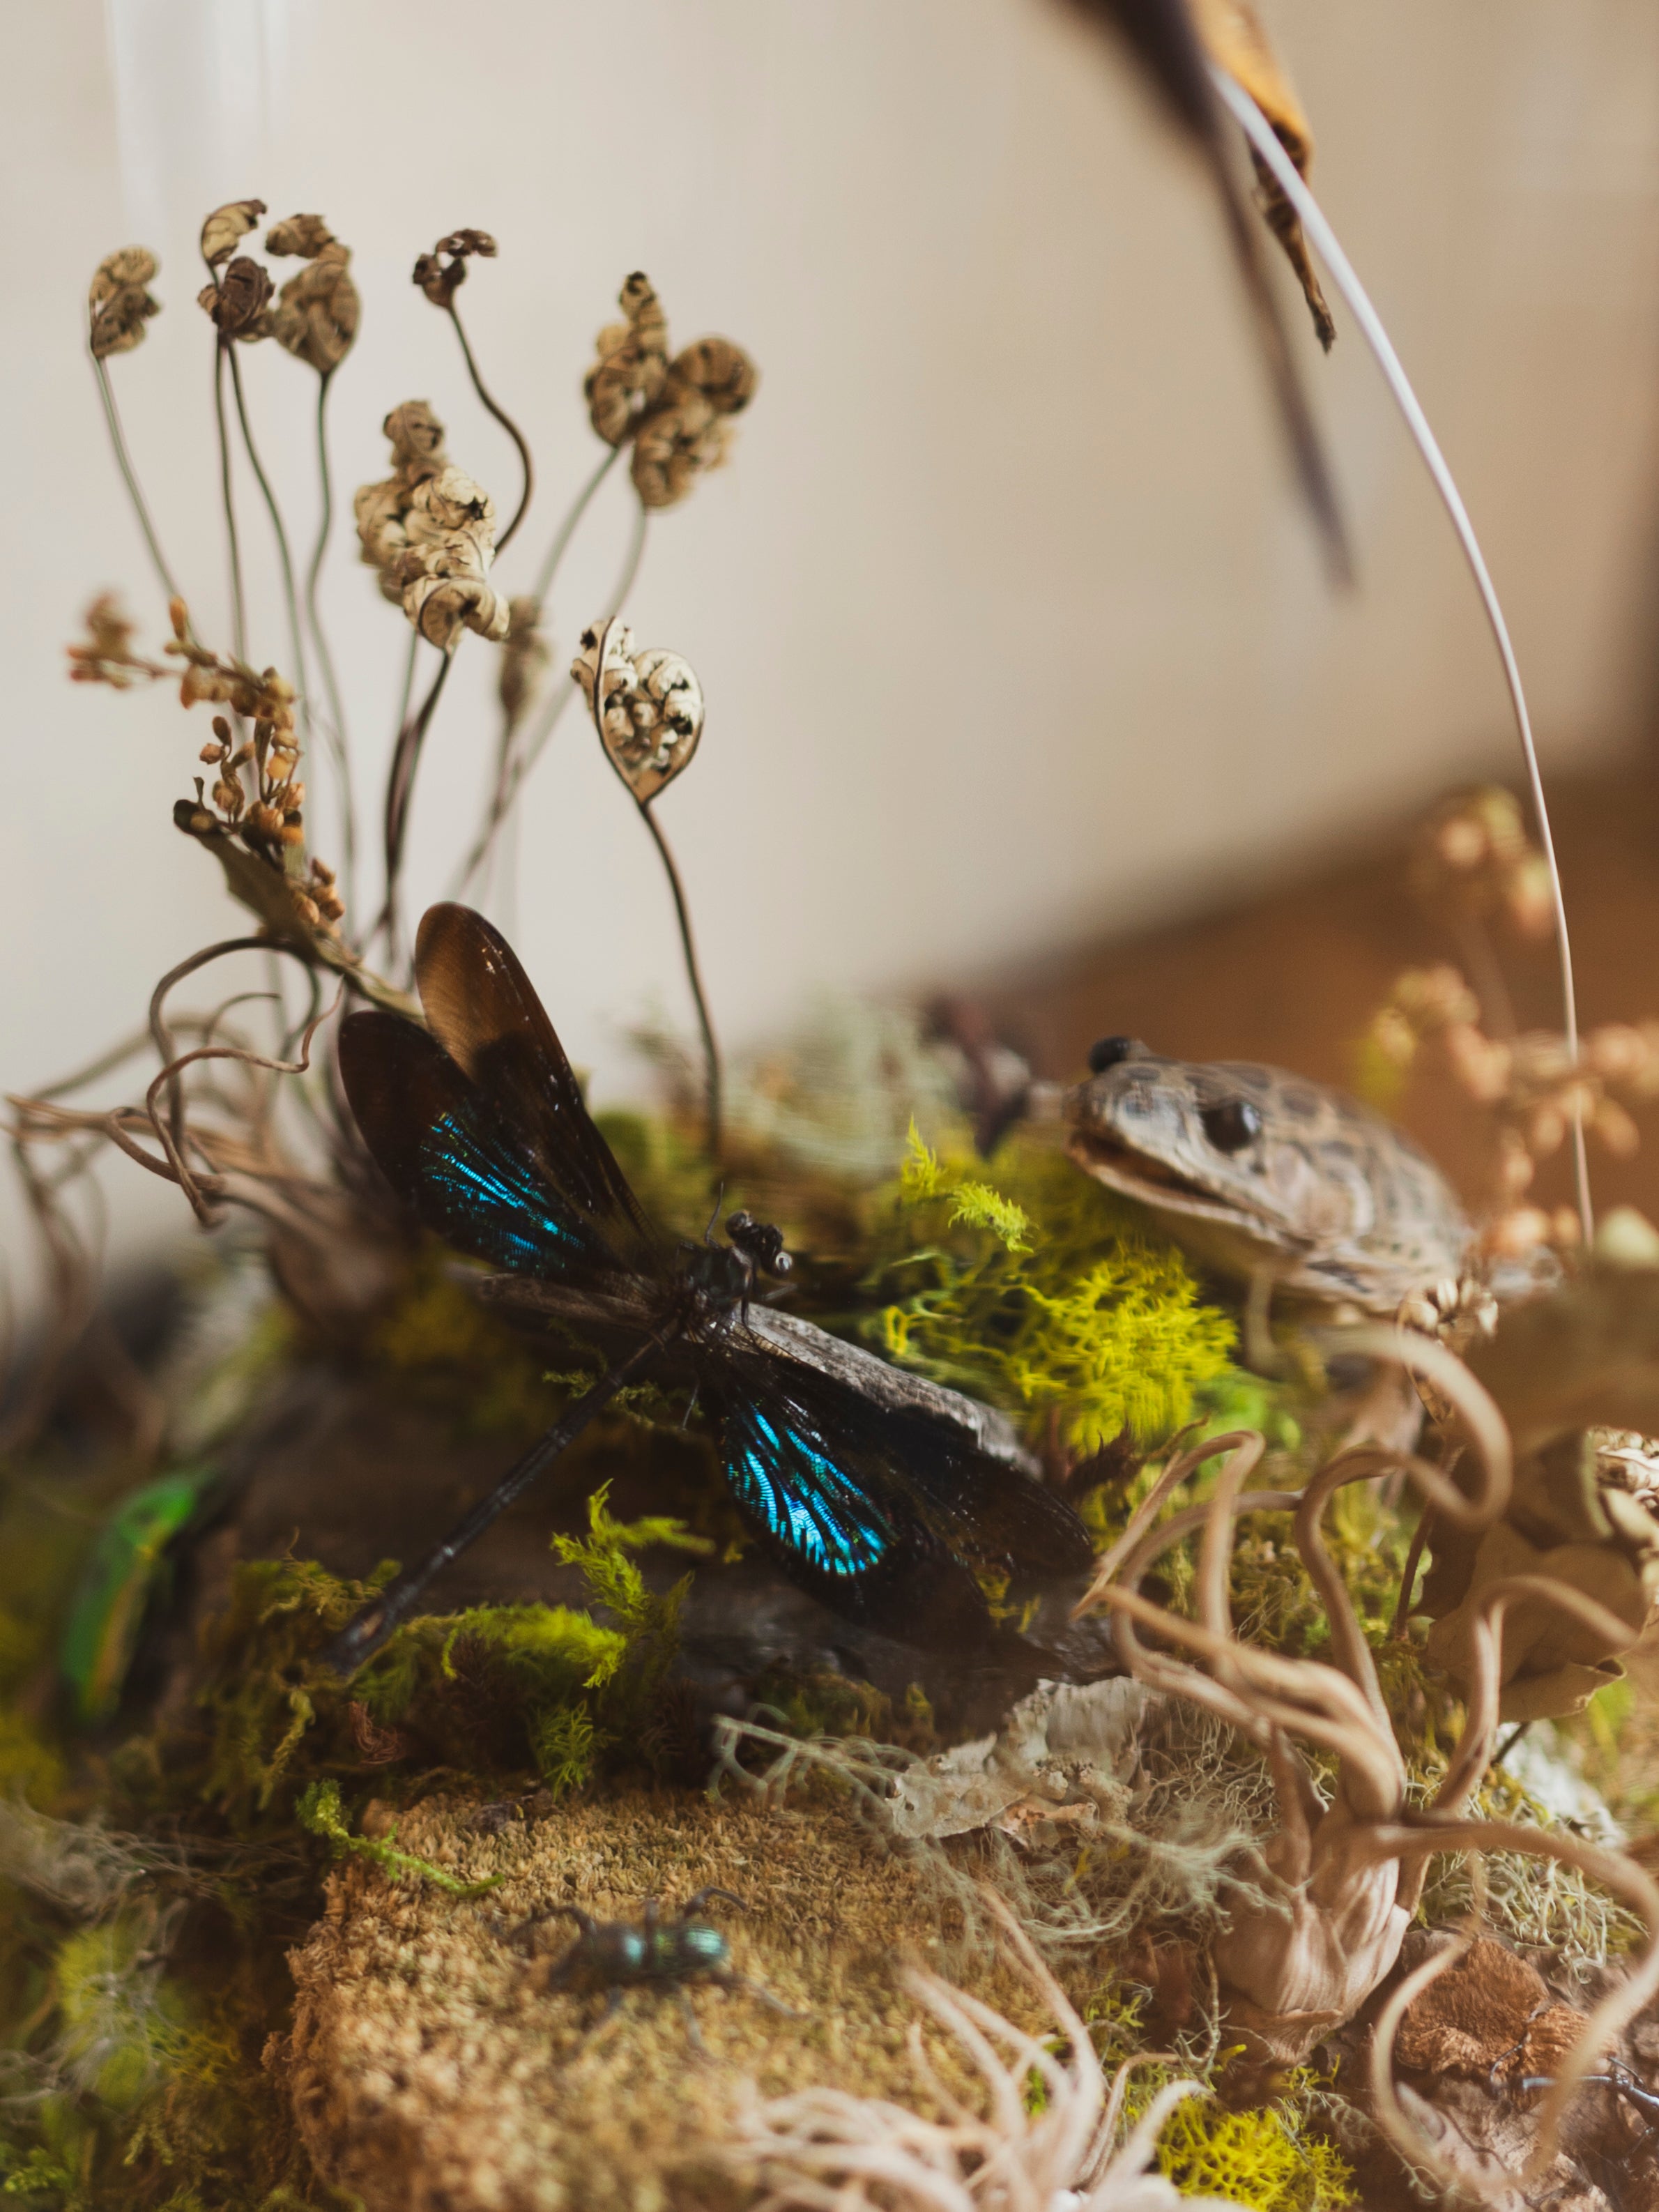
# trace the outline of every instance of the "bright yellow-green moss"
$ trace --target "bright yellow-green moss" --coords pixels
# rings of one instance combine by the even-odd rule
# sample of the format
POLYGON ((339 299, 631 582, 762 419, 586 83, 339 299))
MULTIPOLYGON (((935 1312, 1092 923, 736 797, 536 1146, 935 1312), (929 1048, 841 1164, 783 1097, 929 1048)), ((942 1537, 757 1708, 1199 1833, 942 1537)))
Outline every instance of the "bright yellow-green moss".
POLYGON ((1304 2114, 1306 2097, 1317 2085, 1306 2069, 1300 2069, 1286 2097, 1261 2109, 1234 2112, 1206 2095, 1190 2097, 1176 2108, 1160 2136, 1157 2166, 1184 2196, 1216 2196, 1253 2212, 1335 2212, 1357 2202, 1352 2172, 1334 2146, 1306 2128, 1304 2114))
POLYGON ((1176 1249, 1134 1230, 1110 1194, 1054 1152, 1034 1146, 1011 1147, 989 1180, 981 1163, 936 1156, 915 1133, 899 1184, 881 1203, 877 1224, 881 1258, 866 1279, 885 1302, 871 1330, 890 1358, 1015 1413, 1034 1435, 1054 1428, 1065 1449, 1081 1456, 1103 1448, 1126 1429, 1144 1440, 1158 1437, 1188 1419, 1198 1390, 1224 1373, 1236 1331, 1224 1314, 1200 1304, 1193 1276, 1176 1249))

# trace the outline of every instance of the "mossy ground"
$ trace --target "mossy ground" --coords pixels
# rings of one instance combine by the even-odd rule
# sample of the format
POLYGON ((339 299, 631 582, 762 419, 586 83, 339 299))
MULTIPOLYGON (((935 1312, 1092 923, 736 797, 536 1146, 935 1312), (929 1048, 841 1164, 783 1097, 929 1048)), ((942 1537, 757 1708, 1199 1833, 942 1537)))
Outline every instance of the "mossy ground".
MULTIPOLYGON (((1061 1978, 1112 2037, 1141 2034, 1129 1921, 1161 1937, 1200 1911, 1193 1869, 1140 1887, 1133 1852, 959 1850, 955 1872, 883 1854, 831 1784, 780 1811, 685 1792, 701 1745, 670 1671, 677 1629, 672 1574, 712 1575, 743 1546, 706 1428, 680 1404, 645 1399, 596 1428, 568 1464, 572 1498, 611 1482, 628 1506, 565 1519, 566 1602, 473 1603, 411 1625, 349 1686, 317 1668, 315 1653, 371 1586, 303 1557, 240 1556, 230 1529, 195 1652, 177 1642, 173 1676, 137 1688, 110 1729, 76 1734, 55 1681, 55 1646, 80 1565, 107 1510, 149 1471, 94 1452, 9 1468, 0 1506, 0 1785, 74 1824, 95 1819, 138 1838, 131 1877, 89 1909, 17 1888, 0 1915, 0 2055, 17 2090, 0 2125, 0 2187, 38 2212, 249 2212, 346 2203, 723 2205, 742 2191, 687 2152, 750 2075, 767 2094, 812 2080, 926 2103, 902 2048, 913 2010, 894 1977, 901 1956, 932 1960, 1033 2027, 1030 1991, 963 1936, 962 1883, 987 1875, 1041 1904, 1127 1914, 1113 1939, 1062 1948, 1061 1978), (731 1924, 738 1964, 810 2017, 794 2024, 740 1994, 696 1996, 708 2057, 691 2051, 678 2004, 632 1996, 617 2026, 579 2048, 579 2001, 546 1990, 500 1929, 554 1901, 621 1917, 714 1881, 756 1905, 731 1924), (507 1808, 498 1830, 469 1825, 486 1798, 507 1808), (644 1502, 667 1496, 682 1531, 644 1502)), ((1152 1477, 1141 1462, 1179 1422, 1264 1427, 1275 1483, 1297 1480, 1310 1383, 1265 1383, 1229 1363, 1236 1323, 1144 1224, 1040 1144, 1017 1144, 986 1167, 945 1138, 884 1185, 787 1166, 758 1150, 736 1161, 726 1197, 781 1221, 801 1255, 796 1309, 1002 1407, 1056 1474, 1070 1466, 1097 1533, 1115 1534, 1152 1477)), ((271 1389, 307 1361, 392 1393, 442 1447, 492 1466, 553 1416, 594 1357, 579 1340, 530 1340, 476 1306, 441 1254, 423 1250, 395 1304, 351 1345, 322 1348, 292 1321, 257 1332, 271 1389)), ((1345 2202, 1343 2169, 1314 2120, 1322 2092, 1298 2078, 1282 2103, 1255 2115, 1194 2099, 1167 2136, 1161 2162, 1184 2191, 1228 2191, 1257 2212, 1320 2212, 1345 2202)), ((1373 1641, 1413 1771, 1431 1778, 1461 1717, 1411 1641, 1388 1638, 1409 1524, 1354 1489, 1335 1501, 1327 1529, 1373 1641)), ((935 1717, 922 1693, 786 1665, 762 1672, 750 1689, 789 1729, 935 1748, 935 1717)), ((1249 1635, 1287 1652, 1317 1656, 1328 1628, 1281 1518, 1248 1520, 1234 1559, 1234 1607, 1249 1635)), ((708 1216, 707 1170, 672 1125, 622 1116, 608 1130, 652 1212, 692 1235, 708 1216)), ((1214 1805, 1247 1814, 1265 1795, 1261 1772, 1211 1746, 1214 1805)), ((1161 1594, 1180 1601, 1192 1561, 1167 1560, 1161 1594)), ((401 1547, 390 1495, 385 1544, 401 1547)))

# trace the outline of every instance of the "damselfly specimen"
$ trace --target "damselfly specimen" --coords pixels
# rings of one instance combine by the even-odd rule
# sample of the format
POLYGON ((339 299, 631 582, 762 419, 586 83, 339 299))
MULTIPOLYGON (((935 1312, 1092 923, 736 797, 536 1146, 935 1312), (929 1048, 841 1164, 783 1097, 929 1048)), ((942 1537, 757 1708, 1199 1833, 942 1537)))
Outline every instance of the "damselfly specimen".
POLYGON ((1021 1588, 1088 1568, 1091 1547, 1077 1516, 1024 1471, 1012 1431, 985 1407, 896 1369, 757 1300, 759 1280, 788 1270, 780 1232, 739 1212, 727 1221, 728 1243, 674 1241, 647 1219, 585 1104, 556 1032, 512 950, 493 927, 469 908, 443 903, 423 917, 415 963, 428 1029, 384 1012, 355 1013, 343 1026, 338 1053, 345 1090, 367 1146, 396 1192, 451 1246, 507 1272, 481 1285, 487 1294, 581 1325, 614 1363, 426 1559, 397 1577, 326 1649, 329 1663, 349 1673, 386 1638, 434 1577, 534 1480, 632 1378, 647 1373, 688 1376, 719 1425, 725 1474, 744 1517, 788 1577, 842 1615, 912 1644, 981 1648, 1000 1638, 982 1584, 1021 1588))

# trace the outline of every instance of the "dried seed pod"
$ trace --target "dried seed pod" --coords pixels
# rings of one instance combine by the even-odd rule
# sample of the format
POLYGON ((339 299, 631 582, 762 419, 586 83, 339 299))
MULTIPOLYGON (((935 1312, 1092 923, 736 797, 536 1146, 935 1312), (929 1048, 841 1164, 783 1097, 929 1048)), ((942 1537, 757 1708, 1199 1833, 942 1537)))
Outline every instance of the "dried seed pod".
POLYGON ((316 258, 326 247, 338 243, 321 216, 315 214, 298 214, 272 225, 265 235, 265 251, 279 257, 296 255, 307 259, 316 258))
POLYGON ((340 364, 356 338, 362 304, 349 270, 349 250, 335 240, 319 216, 301 214, 273 227, 265 237, 266 250, 277 255, 301 254, 309 264, 285 283, 271 318, 271 333, 285 349, 325 377, 340 364))
POLYGON ((134 349, 143 341, 144 323, 160 312, 160 304, 145 288, 157 276, 159 265, 155 256, 142 246, 131 246, 112 252, 100 263, 88 290, 89 340, 93 355, 99 360, 134 349))
POLYGON ((385 428, 392 443, 398 472, 382 483, 361 487, 355 497, 354 510, 364 560, 379 570, 382 595, 399 605, 421 634, 447 651, 465 626, 497 641, 507 634, 508 605, 485 580, 494 556, 495 511, 493 501, 471 477, 443 459, 443 428, 424 402, 409 402, 386 416, 385 428))
POLYGON ((584 693, 610 762, 641 805, 647 805, 689 764, 700 740, 705 714, 703 694, 696 673, 682 657, 660 647, 635 651, 630 629, 614 620, 602 629, 590 628, 582 633, 581 650, 570 672, 584 693))
POLYGON ((698 475, 721 464, 727 447, 726 418, 745 408, 758 386, 758 372, 744 350, 723 338, 705 338, 685 349, 672 362, 657 399, 641 415, 635 432, 630 475, 643 505, 653 510, 674 505, 688 493, 698 475))
POLYGON ((383 423, 383 432, 392 446, 394 465, 414 482, 436 472, 447 465, 444 449, 446 431, 428 404, 421 399, 403 403, 389 412, 383 423))
POLYGON ((635 271, 625 280, 618 299, 626 320, 601 329, 597 340, 598 361, 583 382, 592 426, 599 437, 614 447, 623 443, 641 410, 657 398, 668 373, 666 316, 645 273, 635 271))
POLYGON ((465 278, 468 257, 494 258, 499 250, 492 235, 475 228, 462 228, 440 240, 431 252, 419 256, 414 267, 413 280, 432 303, 446 309, 451 305, 455 290, 465 278))
POLYGON ((253 343, 270 336, 273 320, 268 311, 275 287, 267 269, 247 257, 238 257, 228 264, 217 283, 205 287, 198 297, 198 302, 214 322, 224 339, 253 343))
POLYGON ((210 215, 204 224, 200 236, 201 252, 210 268, 217 268, 230 258, 238 241, 252 229, 266 211, 265 204, 257 199, 248 199, 224 204, 210 215))
POLYGON ((446 652, 452 648, 464 627, 496 642, 506 636, 509 621, 508 603, 477 575, 421 575, 408 586, 404 597, 404 610, 422 635, 446 652))

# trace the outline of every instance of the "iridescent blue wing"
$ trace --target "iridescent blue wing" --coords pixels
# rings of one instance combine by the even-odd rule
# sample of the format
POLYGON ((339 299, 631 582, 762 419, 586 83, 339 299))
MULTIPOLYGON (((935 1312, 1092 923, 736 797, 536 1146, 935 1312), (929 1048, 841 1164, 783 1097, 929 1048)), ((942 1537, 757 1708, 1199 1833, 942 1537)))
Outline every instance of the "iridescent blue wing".
POLYGON ((407 1020, 379 1011, 349 1016, 340 1029, 339 1064, 346 1094, 368 1149, 393 1188, 427 1226, 457 1249, 517 1273, 551 1279, 619 1274, 633 1265, 633 1224, 583 1202, 544 1148, 534 1145, 491 1094, 473 1082, 433 1036, 407 1020))
POLYGON ((561 1042, 523 968, 501 933, 476 910, 446 902, 427 909, 417 933, 415 966, 422 1000, 432 1032, 467 1078, 489 1098, 496 1120, 522 1144, 544 1178, 588 1220, 603 1225, 607 1240, 616 1249, 654 1254, 661 1248, 609 1147, 591 1119, 561 1042))
POLYGON ((739 1506, 787 1574, 837 1612, 908 1641, 929 1644, 982 1639, 993 1628, 981 1577, 1020 1587, 1086 1570, 1092 1556, 1087 1534, 1069 1508, 1018 1471, 981 1451, 951 1423, 878 1404, 849 1382, 787 1358, 716 1343, 708 1346, 708 1386, 721 1403, 726 1477, 739 1506))

